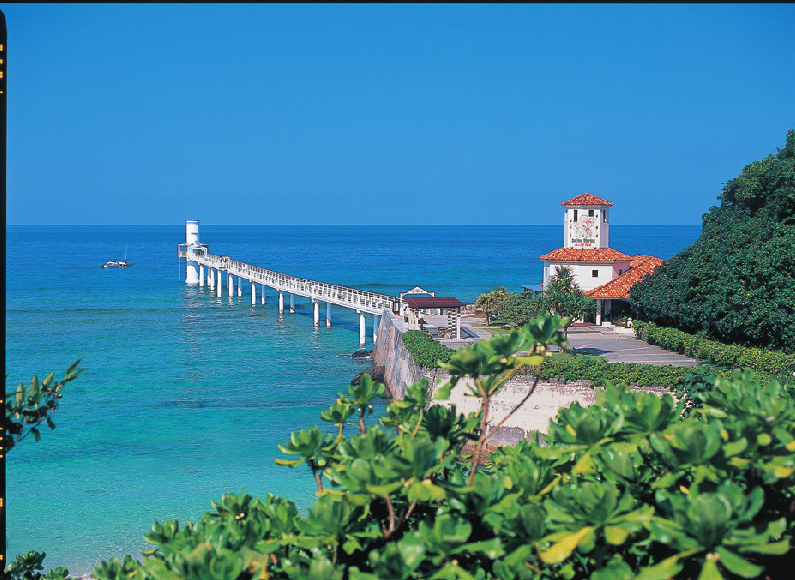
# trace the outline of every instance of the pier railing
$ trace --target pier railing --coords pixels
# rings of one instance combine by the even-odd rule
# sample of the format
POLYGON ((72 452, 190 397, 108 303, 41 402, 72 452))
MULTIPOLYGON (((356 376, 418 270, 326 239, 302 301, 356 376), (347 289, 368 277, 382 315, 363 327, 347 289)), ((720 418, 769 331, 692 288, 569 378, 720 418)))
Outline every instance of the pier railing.
POLYGON ((210 254, 202 247, 196 253, 195 248, 189 247, 185 251, 185 258, 208 268, 213 268, 252 282, 267 286, 277 291, 294 294, 380 316, 384 309, 394 312, 399 312, 399 298, 338 285, 329 284, 313 280, 300 278, 233 260, 229 257, 210 254))

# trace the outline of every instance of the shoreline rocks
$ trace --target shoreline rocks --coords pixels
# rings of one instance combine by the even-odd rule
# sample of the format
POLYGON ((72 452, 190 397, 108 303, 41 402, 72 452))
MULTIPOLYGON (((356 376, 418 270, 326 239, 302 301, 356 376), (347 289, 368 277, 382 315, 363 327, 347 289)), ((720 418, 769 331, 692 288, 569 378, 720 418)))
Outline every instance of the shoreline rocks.
POLYGON ((374 366, 363 371, 359 373, 351 380, 350 384, 355 386, 359 384, 363 375, 370 375, 373 381, 383 383, 385 380, 385 366, 374 366))

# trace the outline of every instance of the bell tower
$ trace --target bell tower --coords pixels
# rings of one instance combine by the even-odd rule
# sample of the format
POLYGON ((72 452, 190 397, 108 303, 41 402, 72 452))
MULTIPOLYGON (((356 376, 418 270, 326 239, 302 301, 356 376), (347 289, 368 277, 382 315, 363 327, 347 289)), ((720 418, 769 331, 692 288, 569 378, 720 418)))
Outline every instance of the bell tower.
POLYGON ((591 194, 585 193, 560 204, 566 208, 564 215, 564 247, 579 249, 598 249, 609 248, 609 221, 608 208, 614 204, 591 194))

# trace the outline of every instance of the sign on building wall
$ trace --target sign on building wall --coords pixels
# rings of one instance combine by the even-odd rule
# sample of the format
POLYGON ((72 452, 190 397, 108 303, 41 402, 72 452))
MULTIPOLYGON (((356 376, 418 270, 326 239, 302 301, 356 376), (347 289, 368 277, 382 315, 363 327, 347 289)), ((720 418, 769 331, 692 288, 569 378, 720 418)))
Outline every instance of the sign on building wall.
POLYGON ((576 248, 594 248, 597 246, 596 241, 597 237, 598 219, 596 216, 585 216, 579 216, 578 220, 571 223, 570 228, 571 242, 569 247, 576 248))

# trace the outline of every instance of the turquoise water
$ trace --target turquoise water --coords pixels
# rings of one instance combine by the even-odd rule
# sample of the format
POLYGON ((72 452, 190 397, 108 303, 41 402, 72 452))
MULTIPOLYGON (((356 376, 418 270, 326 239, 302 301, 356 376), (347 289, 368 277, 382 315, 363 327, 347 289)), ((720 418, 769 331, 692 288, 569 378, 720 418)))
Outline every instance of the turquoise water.
MULTIPOLYGON (((240 298, 216 297, 208 288, 188 287, 178 280, 176 248, 184 239, 184 227, 7 227, 6 348, 7 389, 54 370, 59 374, 79 356, 88 370, 66 388, 53 432, 46 430, 40 443, 26 440, 7 455, 8 556, 32 549, 47 551, 46 567, 67 566, 74 575, 88 572, 101 560, 140 552, 146 547, 142 536, 155 520, 195 521, 225 491, 284 494, 305 508, 314 500, 313 481, 305 471, 274 466, 278 448, 293 430, 311 426, 353 376, 371 364, 350 356, 358 347, 358 315, 333 306, 331 328, 314 328, 309 300, 296 297, 296 313, 279 317, 273 290, 264 305, 251 306, 248 285, 240 298), (126 246, 131 269, 100 269, 106 259, 123 259, 126 246)), ((214 253, 306 278, 395 295, 416 285, 467 301, 500 284, 518 292, 522 284, 540 284, 542 272, 538 256, 562 245, 562 226, 459 226, 448 231, 418 227, 241 227, 201 226, 200 237, 214 253)), ((666 259, 696 240, 700 226, 611 226, 611 246, 631 255, 643 253, 666 259)), ((367 317, 370 349, 372 316, 367 317)))

